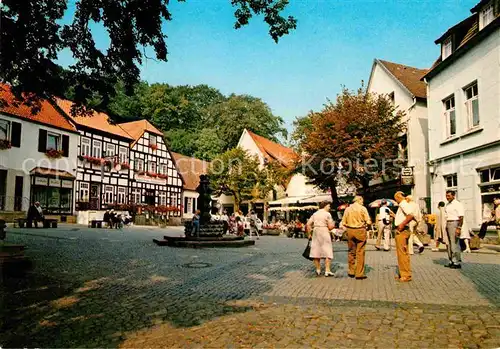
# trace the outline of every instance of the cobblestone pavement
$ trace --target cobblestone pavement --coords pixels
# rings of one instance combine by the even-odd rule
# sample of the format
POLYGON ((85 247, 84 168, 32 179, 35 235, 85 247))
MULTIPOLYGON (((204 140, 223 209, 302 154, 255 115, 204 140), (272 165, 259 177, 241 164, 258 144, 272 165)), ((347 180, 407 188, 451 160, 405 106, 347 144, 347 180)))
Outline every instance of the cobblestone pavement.
POLYGON ((311 263, 300 257, 306 241, 279 237, 262 237, 254 247, 239 249, 177 249, 156 246, 150 241, 154 237, 161 237, 164 230, 133 228, 117 231, 89 229, 78 226, 65 226, 55 230, 8 230, 8 241, 27 244, 27 254, 35 265, 24 278, 3 277, 0 293, 0 347, 216 347, 226 346, 289 347, 305 346, 332 347, 500 347, 500 253, 464 255, 463 270, 444 269, 445 252, 427 252, 412 257, 414 282, 399 285, 394 279, 396 259, 395 252, 379 252, 367 247, 367 280, 361 281, 346 278, 346 245, 342 242, 334 245, 335 278, 315 277, 311 263))

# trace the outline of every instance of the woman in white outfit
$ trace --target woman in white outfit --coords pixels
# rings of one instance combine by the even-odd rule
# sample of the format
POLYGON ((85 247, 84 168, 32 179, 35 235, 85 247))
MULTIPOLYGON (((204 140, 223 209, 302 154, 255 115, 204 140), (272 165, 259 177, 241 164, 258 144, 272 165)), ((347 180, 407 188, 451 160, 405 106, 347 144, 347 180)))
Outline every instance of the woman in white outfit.
POLYGON ((325 276, 332 276, 333 274, 330 268, 333 255, 333 251, 332 238, 330 232, 334 227, 333 219, 329 211, 330 209, 330 203, 325 201, 319 204, 319 210, 314 213, 307 222, 306 231, 309 237, 312 229, 312 238, 310 256, 313 260, 318 277, 321 273, 321 259, 325 259, 325 276))
MULTIPOLYGON (((424 245, 423 244, 415 233, 416 233, 416 229, 420 220, 421 217, 415 217, 415 220, 412 220, 409 224, 410 232, 410 236, 408 242, 409 255, 413 255, 414 253, 413 248, 413 244, 417 244, 419 248, 419 253, 423 253, 424 249, 424 245)), ((407 197, 406 195, 406 200, 411 206, 412 204, 412 212, 416 212, 420 213, 420 208, 415 206, 417 206, 417 205, 412 196, 408 195, 407 197)))

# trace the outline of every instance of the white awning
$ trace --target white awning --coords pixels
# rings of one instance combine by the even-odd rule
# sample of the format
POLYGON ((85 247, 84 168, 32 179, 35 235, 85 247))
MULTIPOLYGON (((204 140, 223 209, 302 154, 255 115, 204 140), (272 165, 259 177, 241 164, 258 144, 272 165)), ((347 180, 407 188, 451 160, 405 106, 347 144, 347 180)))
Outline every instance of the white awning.
POLYGON ((299 204, 300 203, 319 203, 323 201, 333 202, 330 194, 322 194, 320 195, 316 195, 312 197, 307 198, 300 200, 299 204))
POLYGON ((303 200, 313 196, 309 195, 307 196, 287 197, 274 201, 269 202, 268 204, 271 205, 282 205, 295 204, 302 201, 303 200))
POLYGON ((318 206, 313 205, 309 205, 307 206, 303 206, 277 207, 273 207, 269 208, 269 211, 299 211, 310 210, 314 210, 318 209, 318 206))

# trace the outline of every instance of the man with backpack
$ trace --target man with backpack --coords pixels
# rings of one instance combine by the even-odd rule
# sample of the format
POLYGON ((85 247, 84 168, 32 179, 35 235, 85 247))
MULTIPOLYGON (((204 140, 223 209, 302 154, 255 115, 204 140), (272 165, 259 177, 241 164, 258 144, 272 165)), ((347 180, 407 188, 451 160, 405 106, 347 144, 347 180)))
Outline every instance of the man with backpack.
POLYGON ((375 247, 378 251, 381 249, 380 245, 382 241, 382 236, 384 239, 383 247, 384 251, 390 251, 390 242, 392 222, 390 214, 390 210, 387 206, 387 202, 384 198, 381 202, 381 206, 379 210, 379 213, 377 217, 377 223, 378 233, 376 242, 375 247))

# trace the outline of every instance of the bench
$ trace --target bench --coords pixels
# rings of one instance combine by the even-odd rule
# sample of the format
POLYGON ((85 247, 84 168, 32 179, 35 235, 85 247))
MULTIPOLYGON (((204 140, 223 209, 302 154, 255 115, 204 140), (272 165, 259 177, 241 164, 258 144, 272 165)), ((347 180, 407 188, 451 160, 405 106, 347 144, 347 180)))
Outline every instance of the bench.
POLYGON ((57 219, 44 219, 43 223, 43 227, 46 228, 57 228, 58 224, 58 223, 57 219))
POLYGON ((14 229, 17 225, 18 228, 24 228, 26 224, 27 220, 24 218, 18 218, 14 220, 14 229))
POLYGON ((104 221, 102 220, 91 220, 90 223, 90 228, 102 228, 103 226, 104 221))

